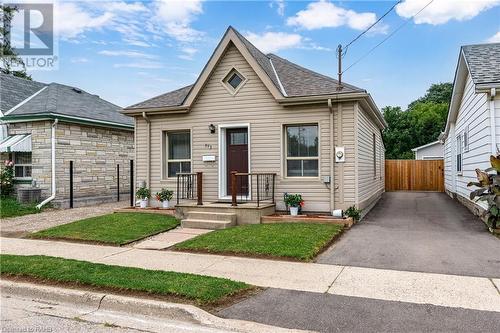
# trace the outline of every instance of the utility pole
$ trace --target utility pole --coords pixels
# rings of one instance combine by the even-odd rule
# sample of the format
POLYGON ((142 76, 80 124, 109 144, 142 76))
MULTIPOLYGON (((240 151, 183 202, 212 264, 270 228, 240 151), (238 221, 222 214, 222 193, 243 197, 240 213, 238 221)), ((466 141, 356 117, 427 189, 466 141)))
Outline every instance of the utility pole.
POLYGON ((338 62, 338 83, 339 85, 337 89, 340 90, 342 89, 342 46, 343 45, 339 44, 337 49, 338 55, 337 54, 338 62))

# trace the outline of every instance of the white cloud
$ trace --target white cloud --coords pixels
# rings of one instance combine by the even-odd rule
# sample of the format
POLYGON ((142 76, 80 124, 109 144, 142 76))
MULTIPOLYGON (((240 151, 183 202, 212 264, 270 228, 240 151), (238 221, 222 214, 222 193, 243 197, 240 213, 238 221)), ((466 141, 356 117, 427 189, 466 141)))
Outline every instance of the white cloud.
POLYGON ((264 53, 272 52, 276 52, 283 49, 287 49, 297 47, 301 45, 303 39, 301 35, 297 34, 292 34, 281 32, 266 32, 260 35, 252 32, 248 32, 245 37, 264 53))
POLYGON ((111 22, 114 15, 110 12, 106 12, 102 14, 94 14, 83 9, 74 2, 61 2, 54 5, 54 29, 56 33, 58 33, 61 38, 66 39, 74 38, 88 30, 98 29, 102 28, 111 22))
POLYGON ((367 28, 376 21, 376 13, 364 12, 360 13, 340 7, 326 0, 321 0, 321 1, 310 3, 307 8, 296 13, 296 15, 287 19, 287 24, 291 26, 295 26, 309 30, 325 28, 333 28, 343 26, 347 26, 353 29, 360 30, 367 28))
POLYGON ((184 53, 178 56, 178 57, 185 60, 192 60, 194 56, 198 51, 197 49, 190 47, 184 47, 180 50, 184 53))
POLYGON ((276 10, 279 16, 284 16, 285 10, 285 0, 271 0, 269 4, 270 7, 272 8, 276 7, 276 10))
POLYGON ((148 69, 159 69, 164 67, 163 64, 156 62, 135 62, 133 63, 122 63, 114 64, 113 67, 116 68, 129 68, 148 69))
POLYGON ((132 46, 145 47, 150 47, 153 45, 147 42, 135 39, 128 38, 124 38, 121 40, 127 44, 132 46))
MULTIPOLYGON (((479 14, 483 11, 487 10, 500 4, 500 0, 486 0, 462 1, 441 0, 433 2, 413 19, 416 24, 426 24, 437 25, 446 23, 451 20, 463 21, 471 19, 479 14)), ((429 0, 407 0, 396 6, 396 11, 399 16, 406 18, 410 18, 429 3, 429 0)))
POLYGON ((497 32, 497 33, 492 36, 488 39, 487 40, 488 43, 500 43, 500 31, 497 32))
POLYGON ((117 51, 107 50, 103 50, 98 52, 98 54, 106 56, 118 56, 125 57, 138 58, 151 59, 155 59, 158 57, 157 56, 136 51, 121 50, 117 51))
POLYGON ((95 3, 96 5, 108 11, 115 12, 135 13, 140 12, 145 12, 149 10, 140 2, 135 2, 113 1, 100 1, 95 3))
POLYGON ((165 32, 170 36, 180 41, 184 41, 184 42, 196 40, 203 35, 203 33, 191 27, 191 23, 195 20, 197 16, 203 12, 202 4, 202 0, 158 0, 156 3, 156 18, 162 25, 165 32))

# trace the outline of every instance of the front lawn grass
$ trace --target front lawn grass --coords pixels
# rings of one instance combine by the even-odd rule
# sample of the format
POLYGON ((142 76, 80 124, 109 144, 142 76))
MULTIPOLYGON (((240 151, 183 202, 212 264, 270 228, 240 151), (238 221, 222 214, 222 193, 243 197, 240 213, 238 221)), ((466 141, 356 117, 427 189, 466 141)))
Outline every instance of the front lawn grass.
POLYGON ((178 226, 179 222, 175 217, 166 215, 156 214, 134 213, 114 213, 85 219, 47 229, 32 234, 28 237, 35 238, 64 239, 70 240, 87 241, 117 245, 122 245, 145 238, 152 235, 169 230, 178 226))
POLYGON ((29 214, 39 213, 41 211, 36 208, 37 203, 29 204, 22 204, 18 202, 15 198, 3 196, 0 199, 0 218, 6 218, 26 215, 29 214))
POLYGON ((338 225, 298 223, 282 223, 278 224, 265 224, 245 225, 233 227, 204 234, 178 244, 173 249, 200 252, 230 254, 252 256, 286 258, 304 261, 310 261, 326 246, 330 244, 342 231, 343 227, 338 225))
POLYGON ((219 302, 228 297, 252 289, 252 287, 242 282, 237 282, 227 279, 192 274, 172 272, 108 265, 47 256, 26 256, 1 254, 0 258, 1 262, 0 270, 1 276, 10 276, 21 277, 48 282, 103 288, 118 291, 141 292, 158 295, 178 297, 182 299, 193 301, 201 305, 219 302))

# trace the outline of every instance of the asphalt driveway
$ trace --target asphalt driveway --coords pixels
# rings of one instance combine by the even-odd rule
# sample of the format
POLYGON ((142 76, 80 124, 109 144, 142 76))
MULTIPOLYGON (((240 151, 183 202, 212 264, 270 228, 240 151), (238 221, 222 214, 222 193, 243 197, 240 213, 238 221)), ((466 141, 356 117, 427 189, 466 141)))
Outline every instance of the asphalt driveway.
POLYGON ((425 272, 490 277, 500 277, 500 239, 488 233, 484 224, 463 206, 443 193, 419 192, 387 192, 362 222, 356 225, 344 235, 330 248, 317 258, 318 263, 425 272))

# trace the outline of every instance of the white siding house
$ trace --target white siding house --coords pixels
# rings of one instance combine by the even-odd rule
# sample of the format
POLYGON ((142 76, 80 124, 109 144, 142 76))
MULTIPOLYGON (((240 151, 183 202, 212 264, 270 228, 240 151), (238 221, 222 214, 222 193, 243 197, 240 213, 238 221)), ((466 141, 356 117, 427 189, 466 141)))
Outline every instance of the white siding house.
POLYGON ((412 150, 415 154, 415 160, 434 160, 443 159, 444 153, 444 147, 441 141, 437 140, 439 141, 432 142, 412 149, 412 150))
POLYGON ((490 155, 497 153, 500 141, 500 97, 498 93, 500 86, 500 43, 463 46, 460 52, 446 127, 440 138, 444 145, 445 183, 445 190, 450 196, 455 197, 477 214, 485 207, 469 200, 469 194, 473 189, 466 184, 476 180, 475 168, 485 169, 490 167, 490 155))

